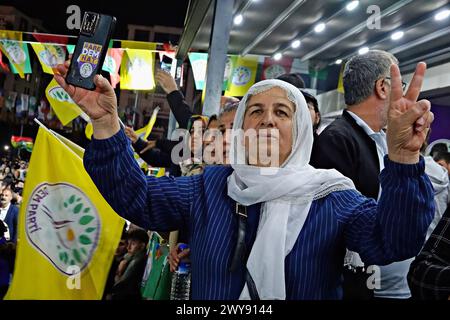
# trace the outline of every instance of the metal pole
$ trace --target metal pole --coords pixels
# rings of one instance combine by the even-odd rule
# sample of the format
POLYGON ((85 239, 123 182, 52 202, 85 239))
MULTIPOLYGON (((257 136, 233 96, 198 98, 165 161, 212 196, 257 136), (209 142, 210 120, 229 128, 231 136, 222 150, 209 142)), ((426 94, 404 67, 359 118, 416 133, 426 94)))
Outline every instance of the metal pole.
POLYGON ((134 91, 136 92, 135 99, 134 107, 133 112, 133 116, 132 125, 134 129, 135 127, 136 113, 137 109, 138 95, 139 91, 134 91))
POLYGON ((226 62, 231 27, 232 25, 232 17, 234 0, 215 0, 214 16, 212 30, 212 34, 210 42, 210 48, 208 58, 206 81, 206 90, 205 99, 203 107, 203 114, 209 116, 220 113, 220 100, 222 93, 223 80, 226 62))

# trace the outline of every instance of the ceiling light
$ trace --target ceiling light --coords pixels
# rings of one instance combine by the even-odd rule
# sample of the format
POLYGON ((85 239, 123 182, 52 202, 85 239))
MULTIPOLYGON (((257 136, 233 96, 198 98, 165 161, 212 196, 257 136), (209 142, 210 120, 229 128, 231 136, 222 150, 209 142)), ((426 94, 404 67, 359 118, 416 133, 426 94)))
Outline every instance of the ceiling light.
POLYGON ((402 31, 396 31, 398 32, 394 32, 391 36, 392 41, 393 40, 397 40, 401 39, 404 35, 404 32, 402 31))
POLYGON ((319 33, 323 31, 324 31, 325 27, 325 23, 320 23, 318 24, 314 27, 314 31, 317 33, 319 33))
POLYGON ((239 15, 235 16, 234 20, 234 24, 236 25, 240 25, 241 24, 243 20, 243 16, 241 14, 237 14, 239 15))
POLYGON ((369 52, 369 48, 367 47, 363 47, 359 49, 359 52, 358 50, 359 55, 363 55, 369 52))
POLYGON ((358 8, 359 2, 360 1, 352 1, 350 2, 346 5, 347 12, 348 11, 353 11, 357 6, 358 8))
POLYGON ((301 42, 300 40, 297 40, 293 41, 291 45, 293 49, 294 48, 295 49, 299 47, 301 43, 301 42))
POLYGON ((273 57, 273 59, 277 61, 281 59, 282 58, 282 54, 278 52, 279 53, 276 53, 273 57))
POLYGON ((445 9, 440 11, 434 16, 436 17, 434 17, 436 21, 440 21, 445 19, 449 17, 450 15, 450 11, 449 9, 445 9))
POLYGON ((342 63, 342 59, 337 59, 335 62, 335 64, 340 65, 342 63))

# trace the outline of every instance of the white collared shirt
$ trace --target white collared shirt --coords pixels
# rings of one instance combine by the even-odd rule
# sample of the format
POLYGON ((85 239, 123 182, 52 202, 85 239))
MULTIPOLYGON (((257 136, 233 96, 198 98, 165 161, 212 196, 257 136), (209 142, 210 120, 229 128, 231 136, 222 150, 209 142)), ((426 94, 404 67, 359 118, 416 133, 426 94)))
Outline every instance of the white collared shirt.
POLYGON ((382 129, 378 132, 373 131, 367 124, 365 121, 360 118, 354 113, 347 110, 348 112, 356 122, 365 132, 375 143, 376 145, 379 162, 380 168, 380 173, 384 167, 384 157, 388 152, 386 134, 382 129))
MULTIPOLYGON (((388 152, 386 137, 385 131, 376 132, 371 129, 364 120, 363 120, 354 113, 347 110, 350 115, 369 137, 374 141, 376 145, 378 158, 379 162, 380 172, 384 169, 384 157, 388 152)), ((345 263, 343 264, 348 264, 354 266, 365 266, 358 254, 353 252, 349 253, 347 252, 345 259, 345 263)), ((378 199, 380 198, 381 192, 381 184, 379 187, 378 199)))
MULTIPOLYGON (((0 208, 0 221, 4 221, 6 217, 8 211, 11 205, 10 203, 6 208, 0 208)), ((4 235, 5 238, 8 242, 10 239, 10 235, 8 226, 4 223, 7 228, 7 230, 4 235)))
POLYGON ((3 221, 5 220, 7 213, 11 205, 10 203, 6 208, 2 209, 4 208, 0 208, 0 220, 3 221))

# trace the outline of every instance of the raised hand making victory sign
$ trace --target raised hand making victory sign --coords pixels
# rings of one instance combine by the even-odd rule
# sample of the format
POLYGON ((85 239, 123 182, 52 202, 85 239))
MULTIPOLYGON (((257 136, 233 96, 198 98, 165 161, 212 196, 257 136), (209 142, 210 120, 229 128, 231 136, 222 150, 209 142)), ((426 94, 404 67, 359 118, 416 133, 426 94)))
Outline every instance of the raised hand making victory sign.
POLYGON ((426 100, 417 101, 420 93, 426 69, 426 64, 421 61, 417 66, 409 87, 405 95, 403 94, 401 76, 398 66, 394 64, 390 68, 391 76, 391 87, 390 104, 388 112, 387 139, 390 160, 400 163, 409 164, 417 163, 419 160, 419 151, 426 138, 430 125, 434 118, 433 114, 430 110, 430 102, 426 100))

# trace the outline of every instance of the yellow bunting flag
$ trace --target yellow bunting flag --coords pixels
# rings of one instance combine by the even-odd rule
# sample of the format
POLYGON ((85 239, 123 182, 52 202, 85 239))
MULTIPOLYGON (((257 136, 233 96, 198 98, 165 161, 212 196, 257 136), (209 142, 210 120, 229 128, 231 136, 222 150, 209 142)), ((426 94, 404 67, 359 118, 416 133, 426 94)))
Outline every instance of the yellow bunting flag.
POLYGON ((153 72, 154 68, 154 53, 149 50, 135 49, 126 49, 122 59, 120 73, 120 88, 128 90, 152 90, 155 86, 154 76, 153 72))
POLYGON ((64 126, 83 113, 79 107, 70 97, 64 89, 53 79, 46 88, 46 96, 52 108, 59 119, 64 126))
POLYGON ((40 62, 44 72, 50 74, 54 74, 54 68, 59 64, 64 64, 66 57, 65 47, 60 45, 47 44, 35 43, 31 43, 32 46, 40 62))
POLYGON ((121 40, 121 48, 126 49, 140 49, 151 50, 155 53, 156 49, 157 44, 152 42, 135 41, 127 40, 121 40))
POLYGON ((225 93, 226 96, 244 96, 247 92, 250 87, 255 83, 256 74, 258 65, 258 57, 249 56, 243 57, 234 56, 230 59, 232 59, 232 69, 228 86, 228 89, 225 93))
POLYGON ((120 239, 125 221, 116 214, 100 193, 84 168, 82 158, 84 151, 75 144, 41 126, 36 138, 23 195, 23 202, 20 209, 18 226, 19 232, 18 246, 13 279, 6 297, 9 300, 27 300, 31 299, 46 300, 88 300, 101 299, 114 254, 120 239))
POLYGON ((12 69, 18 73, 21 78, 24 78, 24 73, 31 73, 31 69, 30 64, 28 50, 25 43, 22 42, 22 32, 0 30, 0 49, 6 56, 10 62, 13 67, 12 69))

